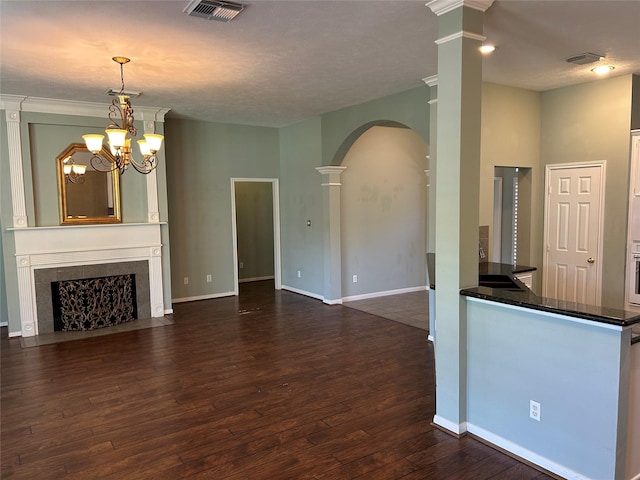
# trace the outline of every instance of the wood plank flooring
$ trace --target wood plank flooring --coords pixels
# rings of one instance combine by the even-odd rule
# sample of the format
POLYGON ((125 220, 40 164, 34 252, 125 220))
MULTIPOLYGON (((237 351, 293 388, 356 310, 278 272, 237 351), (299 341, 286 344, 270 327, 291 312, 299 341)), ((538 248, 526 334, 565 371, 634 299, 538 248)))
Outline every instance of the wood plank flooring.
POLYGON ((75 480, 80 479, 356 479, 381 480, 406 479, 542 479, 551 478, 467 436, 459 440, 430 426, 434 411, 434 353, 424 331, 350 308, 328 305, 293 293, 275 291, 271 282, 242 285, 241 296, 174 305, 174 324, 160 327, 22 349, 18 339, 1 339, 1 479, 75 480))

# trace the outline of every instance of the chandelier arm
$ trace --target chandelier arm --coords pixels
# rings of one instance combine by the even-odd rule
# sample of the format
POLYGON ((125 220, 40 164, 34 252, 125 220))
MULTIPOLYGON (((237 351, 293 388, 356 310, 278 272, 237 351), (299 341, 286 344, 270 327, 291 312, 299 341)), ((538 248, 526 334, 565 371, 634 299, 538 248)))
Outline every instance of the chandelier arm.
POLYGON ((156 153, 147 157, 144 157, 141 163, 137 162, 132 155, 129 160, 129 164, 133 166, 136 171, 143 174, 148 174, 156 168, 158 164, 156 153))
POLYGON ((90 160, 90 163, 94 170, 104 173, 108 173, 113 171, 117 169, 118 167, 117 163, 113 162, 109 159, 97 154, 93 154, 90 160))
POLYGON ((109 107, 109 111, 108 116, 110 123, 106 126, 107 129, 115 127, 118 129, 125 129, 124 113, 120 105, 116 99, 114 99, 109 107), (122 119, 122 126, 118 123, 118 119, 122 119))
POLYGON ((135 119, 133 113, 133 109, 128 99, 127 99, 121 103, 116 99, 114 99, 109 107, 108 117, 110 121, 106 128, 115 128, 125 130, 133 137, 137 136, 137 129, 134 124, 135 119))
POLYGON ((134 124, 134 111, 128 98, 126 100, 124 111, 124 116, 123 121, 126 129, 132 137, 137 136, 137 130, 134 124))
POLYGON ((85 181, 85 176, 83 175, 78 174, 72 171, 71 173, 65 175, 65 180, 67 183, 70 182, 76 184, 83 184, 85 181))

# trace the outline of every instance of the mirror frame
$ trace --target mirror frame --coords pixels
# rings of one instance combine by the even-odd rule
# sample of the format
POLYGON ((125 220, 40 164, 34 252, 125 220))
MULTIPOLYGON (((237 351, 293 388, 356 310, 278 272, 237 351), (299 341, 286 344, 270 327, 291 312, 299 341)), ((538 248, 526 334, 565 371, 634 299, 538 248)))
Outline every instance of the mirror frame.
MULTIPOLYGON (((122 223, 120 189, 120 175, 117 169, 111 171, 114 211, 113 216, 104 216, 68 217, 67 212, 67 195, 66 182, 63 167, 65 159, 79 152, 85 152, 91 155, 85 144, 79 143, 72 143, 63 152, 56 157, 56 163, 58 182, 58 195, 60 219, 61 225, 96 224, 122 223)), ((115 163, 115 159, 109 150, 103 147, 100 155, 115 163)), ((107 175, 107 173, 102 174, 107 175)))

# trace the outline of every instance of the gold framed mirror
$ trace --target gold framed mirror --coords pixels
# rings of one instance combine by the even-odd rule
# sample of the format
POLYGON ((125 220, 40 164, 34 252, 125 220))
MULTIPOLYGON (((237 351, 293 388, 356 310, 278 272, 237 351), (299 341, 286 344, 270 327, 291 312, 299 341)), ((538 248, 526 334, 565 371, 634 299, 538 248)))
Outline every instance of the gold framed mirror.
MULTIPOLYGON (((60 219, 62 225, 69 224, 90 224, 121 223, 120 179, 118 169, 105 173, 94 169, 91 164, 92 153, 88 151, 85 144, 75 143, 68 146, 56 159, 58 178, 58 188, 60 219)), ((109 150, 103 147, 101 155, 110 160, 115 161, 109 150)))

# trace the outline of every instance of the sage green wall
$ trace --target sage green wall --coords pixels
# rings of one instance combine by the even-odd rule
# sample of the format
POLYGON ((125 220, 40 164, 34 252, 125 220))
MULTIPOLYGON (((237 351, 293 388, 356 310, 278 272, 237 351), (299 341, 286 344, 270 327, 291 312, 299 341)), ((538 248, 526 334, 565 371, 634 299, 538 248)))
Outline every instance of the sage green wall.
POLYGON ((429 107, 428 102, 430 97, 429 88, 426 84, 417 88, 332 112, 322 115, 322 165, 340 164, 343 157, 346 152, 340 148, 351 133, 367 123, 378 121, 392 121, 400 123, 418 132, 427 143, 429 139, 429 107))
MULTIPOLYGON (((493 180, 495 167, 531 167, 531 192, 535 197, 531 202, 529 249, 518 254, 518 262, 542 268, 542 249, 541 245, 543 204, 539 200, 539 194, 544 176, 544 168, 540 164, 541 100, 540 93, 527 90, 488 83, 482 83, 482 132, 481 155, 480 200, 479 225, 489 225, 490 245, 488 257, 492 259, 493 225, 493 180)), ((539 282, 540 275, 536 275, 536 282, 539 282)), ((535 291, 540 291, 536 285, 535 291)))
POLYGON ((426 171, 428 146, 419 134, 410 129, 382 127, 376 126, 366 131, 353 145, 341 165, 348 168, 341 174, 341 239, 342 261, 342 296, 347 297, 405 288, 426 286, 426 225, 427 204, 426 171), (352 281, 353 274, 358 276, 357 284, 352 281))
MULTIPOLYGON (((542 96, 541 167, 552 164, 606 160, 606 178, 604 208, 602 275, 602 305, 621 308, 624 300, 628 199, 630 156, 630 138, 632 75, 627 75, 544 92, 542 96)), ((543 202, 543 189, 539 188, 540 206, 543 202)))
POLYGON ((237 239, 238 269, 239 280, 255 279, 274 275, 274 240, 273 217, 273 203, 272 184, 264 182, 235 182, 237 239))
POLYGON ((323 176, 314 169, 322 164, 321 129, 321 117, 312 117, 307 120, 279 129, 281 163, 280 174, 281 243, 282 255, 282 285, 287 287, 321 297, 323 293, 324 273, 323 255, 322 204, 322 184, 323 176), (300 278, 296 275, 300 270, 300 278), (309 220, 311 225, 307 226, 309 220))
POLYGON ((279 159, 278 130, 274 128, 244 126, 187 120, 167 119, 165 127, 166 141, 168 204, 170 223, 172 290, 174 299, 230 294, 235 291, 233 255, 231 201, 231 178, 279 178, 279 159), (209 273, 214 278, 211 283, 205 282, 209 273), (183 281, 184 277, 189 277, 189 282, 186 286, 183 281))

